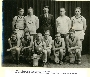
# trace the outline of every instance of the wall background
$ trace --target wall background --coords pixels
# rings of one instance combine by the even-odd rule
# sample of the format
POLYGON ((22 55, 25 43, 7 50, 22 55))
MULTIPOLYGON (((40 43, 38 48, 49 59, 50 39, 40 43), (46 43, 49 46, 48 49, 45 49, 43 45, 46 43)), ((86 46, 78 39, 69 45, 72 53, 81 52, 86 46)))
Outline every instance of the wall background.
POLYGON ((70 17, 70 18, 74 15, 74 11, 76 7, 81 7, 82 11, 82 12, 81 14, 86 18, 87 22, 87 28, 86 32, 85 39, 83 42, 83 49, 82 54, 85 54, 90 52, 90 33, 89 35, 90 31, 89 33, 90 27, 90 2, 88 1, 60 1, 44 0, 5 0, 1 3, 3 4, 2 8, 3 16, 2 14, 3 20, 2 18, 3 25, 2 23, 3 29, 3 40, 2 38, 3 42, 3 46, 4 54, 7 54, 6 49, 9 48, 9 44, 8 46, 7 40, 10 36, 12 32, 11 27, 12 25, 12 21, 13 17, 17 15, 18 13, 18 8, 20 8, 20 7, 24 8, 25 11, 24 15, 27 15, 27 10, 29 7, 33 7, 34 10, 34 14, 39 17, 43 12, 43 7, 47 5, 48 7, 49 5, 49 10, 50 8, 49 13, 51 13, 54 17, 55 20, 59 15, 59 8, 64 7, 66 10, 66 15, 70 17))

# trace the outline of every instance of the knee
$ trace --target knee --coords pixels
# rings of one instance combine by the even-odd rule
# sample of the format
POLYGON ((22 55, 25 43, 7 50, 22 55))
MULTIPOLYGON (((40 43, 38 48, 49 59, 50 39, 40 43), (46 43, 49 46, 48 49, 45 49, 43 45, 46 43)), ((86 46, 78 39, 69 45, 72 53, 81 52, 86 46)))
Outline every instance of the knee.
POLYGON ((19 52, 20 52, 21 48, 16 48, 16 51, 19 52))
POLYGON ((80 49, 76 49, 76 53, 81 53, 81 50, 80 49))
POLYGON ((50 48, 49 50, 48 48, 47 53, 49 53, 50 55, 51 51, 50 48))
POLYGON ((58 52, 63 53, 63 49, 59 49, 61 50, 58 52))
POLYGON ((43 50, 43 53, 46 54, 47 54, 47 50, 43 50))

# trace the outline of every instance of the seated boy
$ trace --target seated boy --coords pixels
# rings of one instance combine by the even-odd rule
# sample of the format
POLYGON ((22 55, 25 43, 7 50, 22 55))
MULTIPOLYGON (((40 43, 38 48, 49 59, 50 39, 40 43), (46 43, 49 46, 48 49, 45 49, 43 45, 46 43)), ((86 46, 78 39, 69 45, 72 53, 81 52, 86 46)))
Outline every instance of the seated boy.
POLYGON ((11 51, 12 56, 12 60, 15 64, 16 61, 18 65, 19 61, 19 57, 21 48, 20 49, 20 44, 18 43, 16 31, 13 31, 12 36, 11 34, 11 38, 8 39, 8 44, 9 42, 10 49, 7 49, 7 51, 11 51))
POLYGON ((70 29, 69 31, 69 35, 66 39, 67 46, 69 54, 70 59, 70 63, 75 63, 73 62, 77 61, 78 64, 81 64, 81 48, 80 39, 79 38, 75 36, 75 30, 74 29, 70 29), (76 60, 75 59, 76 56, 76 60))
POLYGON ((34 37, 30 36, 30 33, 28 29, 26 32, 25 30, 24 36, 21 40, 21 50, 23 54, 24 58, 24 59, 29 60, 30 63, 31 57, 33 53, 32 51, 34 50, 33 45, 33 38, 34 37))
POLYGON ((60 33, 58 33, 54 36, 57 38, 54 39, 53 46, 54 56, 58 51, 59 55, 59 60, 60 66, 63 62, 62 63, 63 57, 65 53, 64 48, 65 50, 65 43, 63 37, 62 39, 60 33))
POLYGON ((47 56, 46 45, 45 43, 42 39, 42 34, 41 33, 37 33, 37 36, 35 42, 34 40, 34 44, 35 54, 36 54, 40 55, 40 59, 42 59, 43 63, 46 64, 47 60, 47 56))
POLYGON ((43 39, 46 44, 47 56, 47 62, 49 63, 51 51, 52 45, 52 37, 50 36, 50 32, 51 31, 47 30, 44 35, 43 39))

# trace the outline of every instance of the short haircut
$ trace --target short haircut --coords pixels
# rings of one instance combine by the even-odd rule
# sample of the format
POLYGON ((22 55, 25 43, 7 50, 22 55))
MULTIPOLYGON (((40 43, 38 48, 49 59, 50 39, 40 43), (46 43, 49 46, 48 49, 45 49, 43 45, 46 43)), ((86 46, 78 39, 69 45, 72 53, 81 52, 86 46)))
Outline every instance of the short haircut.
POLYGON ((70 27, 69 33, 72 32, 76 33, 75 32, 75 30, 71 28, 70 27))
POLYGON ((23 10, 25 10, 23 8, 19 8, 18 11, 23 10))
POLYGON ((81 8, 80 7, 76 7, 75 10, 78 9, 81 11, 81 8))
POLYGON ((49 9, 49 6, 45 6, 43 10, 46 8, 49 9))
POLYGON ((49 32, 50 35, 50 30, 47 30, 43 33, 45 33, 49 32))
POLYGON ((28 10, 30 9, 34 10, 33 9, 32 7, 29 7, 28 10))
POLYGON ((59 34, 61 36, 60 32, 57 32, 55 35, 55 37, 59 34))
POLYGON ((38 35, 42 36, 42 34, 41 33, 37 33, 37 37, 38 35))
POLYGON ((60 10, 63 9, 66 11, 64 7, 60 8, 60 10))

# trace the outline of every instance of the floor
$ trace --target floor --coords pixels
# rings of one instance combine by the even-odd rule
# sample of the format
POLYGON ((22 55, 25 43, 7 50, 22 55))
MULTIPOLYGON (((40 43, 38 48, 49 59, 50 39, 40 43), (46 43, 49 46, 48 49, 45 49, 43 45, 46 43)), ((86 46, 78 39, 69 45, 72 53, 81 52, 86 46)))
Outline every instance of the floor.
MULTIPOLYGON (((50 68, 90 68, 90 55, 86 54, 87 55, 82 55, 82 64, 80 65, 74 64, 70 64, 66 62, 62 64, 64 65, 62 65, 51 63, 45 67, 50 68)), ((26 63, 21 64, 17 65, 16 64, 12 64, 11 61, 10 55, 9 55, 7 56, 6 56, 2 59, 3 63, 2 62, 2 67, 30 67, 30 64, 26 63)))

